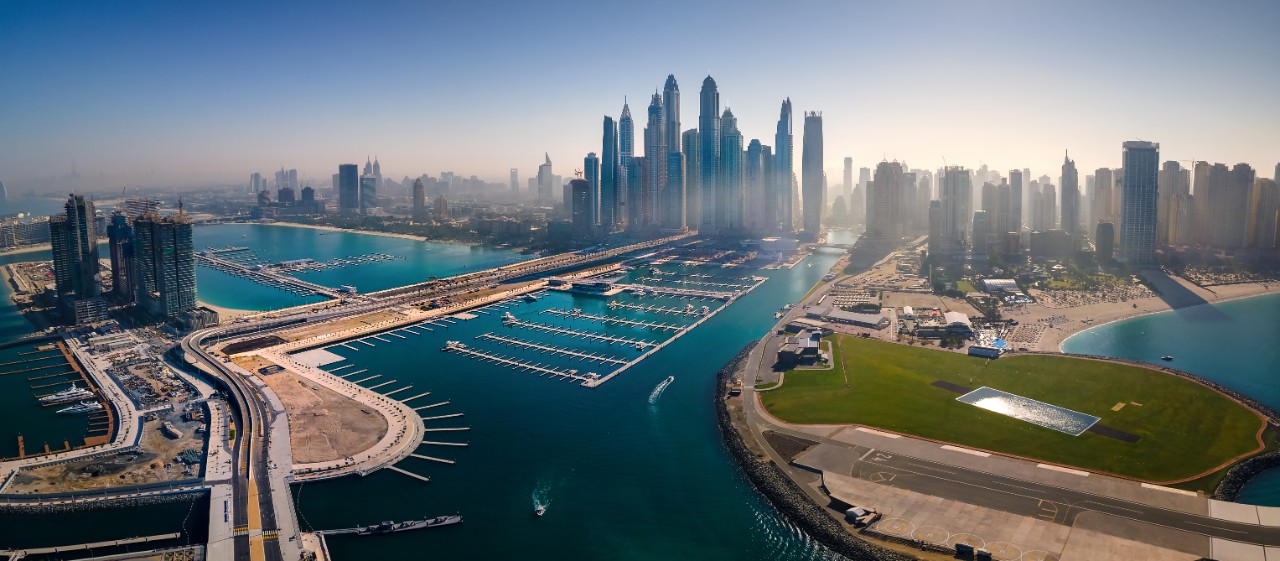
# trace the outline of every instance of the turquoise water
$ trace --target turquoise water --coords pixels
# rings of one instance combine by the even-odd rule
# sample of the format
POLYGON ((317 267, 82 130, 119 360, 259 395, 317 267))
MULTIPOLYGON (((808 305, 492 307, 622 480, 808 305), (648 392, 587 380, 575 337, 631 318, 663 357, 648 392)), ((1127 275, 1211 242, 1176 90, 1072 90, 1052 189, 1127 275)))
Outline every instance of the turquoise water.
MULTIPOLYGON (((306 258, 322 261, 374 253, 386 253, 403 259, 317 271, 297 273, 298 278, 326 286, 354 285, 360 292, 370 292, 428 280, 429 275, 441 277, 494 267, 530 258, 511 251, 383 236, 365 235, 295 227, 250 224, 196 226, 194 233, 196 250, 234 246, 251 248, 262 261, 271 263, 306 258)), ((282 308, 322 300, 318 297, 302 297, 204 267, 198 267, 197 280, 200 299, 214 305, 238 309, 261 310, 282 308)))
MULTIPOLYGON (((1111 323, 1088 330, 1070 338, 1062 344, 1064 352, 1101 355, 1137 360, 1159 365, 1168 365, 1199 375, 1245 394, 1273 408, 1280 409, 1280 388, 1276 365, 1280 363, 1280 295, 1268 295, 1213 305, 1203 305, 1111 323), (1159 359, 1166 355, 1175 357, 1171 364, 1159 359)), ((1239 501, 1280 507, 1280 470, 1274 470, 1247 485, 1239 501)))
MULTIPOLYGON (((411 403, 419 406, 448 401, 448 405, 422 411, 424 417, 462 413, 464 417, 427 421, 427 427, 471 427, 467 432, 432 432, 427 440, 470 443, 466 448, 424 445, 418 453, 458 461, 452 466, 410 458, 397 466, 432 478, 426 484, 386 470, 364 478, 302 485, 296 492, 304 527, 323 529, 461 512, 466 523, 438 530, 371 537, 335 537, 328 542, 338 559, 411 558, 426 551, 443 558, 599 559, 826 559, 831 555, 778 516, 747 484, 722 445, 711 406, 716 372, 743 346, 758 338, 775 323, 773 315, 783 304, 799 300, 839 256, 827 251, 807 259, 814 266, 759 273, 770 279, 711 319, 630 370, 593 390, 439 351, 448 339, 541 363, 604 372, 582 362, 526 353, 474 338, 485 332, 614 356, 634 356, 634 350, 501 326, 500 315, 507 310, 523 320, 649 340, 663 338, 644 328, 603 326, 585 319, 555 317, 538 311, 553 308, 661 322, 688 323, 673 316, 607 308, 607 298, 551 293, 536 303, 486 309, 478 318, 407 339, 382 336, 392 342, 329 349, 350 359, 326 368, 356 364, 337 373, 369 369, 358 376, 383 375, 363 385, 397 379, 379 392, 413 384, 401 397, 428 390, 433 394, 411 403), (545 517, 532 515, 535 500, 550 503, 545 517), (655 390, 668 375, 676 379, 659 394, 655 390)), ((732 276, 757 273, 718 268, 687 268, 664 264, 662 271, 732 276)), ((647 296, 638 303, 685 307, 685 300, 647 296)), ((637 297, 621 294, 613 299, 631 304, 637 297)))

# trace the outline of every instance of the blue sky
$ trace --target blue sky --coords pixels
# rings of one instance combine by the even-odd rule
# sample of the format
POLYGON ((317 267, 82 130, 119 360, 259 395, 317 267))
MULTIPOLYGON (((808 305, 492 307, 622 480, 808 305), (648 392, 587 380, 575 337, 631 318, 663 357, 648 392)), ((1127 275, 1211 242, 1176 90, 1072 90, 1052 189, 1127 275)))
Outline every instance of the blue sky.
POLYGON ((0 12, 0 180, 17 189, 30 178, 64 174, 74 160, 80 172, 109 188, 126 185, 185 185, 244 182, 249 173, 291 166, 323 185, 339 164, 378 154, 389 177, 449 171, 504 181, 511 166, 528 178, 547 151, 561 174, 570 175, 587 151, 599 151, 601 117, 618 114, 625 95, 640 121, 650 93, 672 72, 682 85, 682 127, 696 126, 698 85, 709 72, 719 82, 722 103, 733 109, 744 135, 771 144, 779 103, 790 96, 797 111, 823 110, 828 171, 838 179, 844 155, 862 168, 887 157, 928 169, 949 163, 1056 174, 1066 148, 1085 175, 1099 166, 1119 166, 1121 141, 1137 138, 1161 142, 1163 158, 1251 163, 1269 178, 1280 155, 1280 2, 805 2, 481 2, 342 3, 2 2, 0 12))

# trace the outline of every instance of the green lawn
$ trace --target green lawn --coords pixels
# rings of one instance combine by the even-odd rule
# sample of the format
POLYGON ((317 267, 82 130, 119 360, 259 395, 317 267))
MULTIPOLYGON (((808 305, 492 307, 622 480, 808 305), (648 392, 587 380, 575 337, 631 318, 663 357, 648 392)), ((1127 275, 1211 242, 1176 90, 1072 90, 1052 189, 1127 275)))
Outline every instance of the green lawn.
POLYGON ((846 367, 821 372, 797 370, 786 373, 784 386, 759 395, 768 411, 784 421, 806 424, 862 424, 978 448, 1153 481, 1171 481, 1195 476, 1257 447, 1256 434, 1264 422, 1250 410, 1201 385, 1147 368, 1058 356, 1011 356, 992 361, 951 353, 836 334, 837 358, 846 367), (960 394, 930 385, 939 379, 971 388, 986 386, 1100 417, 1101 423, 1142 437, 1133 444, 1090 433, 1072 436, 955 401, 960 394), (1110 410, 1120 401, 1128 404, 1118 412, 1110 410))

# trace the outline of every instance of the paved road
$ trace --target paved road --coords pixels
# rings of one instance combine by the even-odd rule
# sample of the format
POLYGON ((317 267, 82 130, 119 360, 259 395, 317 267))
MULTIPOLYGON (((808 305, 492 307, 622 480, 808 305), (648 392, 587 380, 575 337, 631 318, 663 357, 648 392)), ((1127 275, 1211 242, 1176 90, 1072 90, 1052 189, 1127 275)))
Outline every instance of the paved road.
MULTIPOLYGON (((1212 537, 1266 546, 1280 546, 1280 527, 1264 526, 1227 521, 1199 514, 1158 507, 1057 486, 971 469, 961 465, 942 463, 817 436, 781 425, 762 415, 754 398, 755 373, 769 368, 776 353, 780 337, 772 330, 756 347, 748 358, 743 378, 744 413, 755 434, 768 430, 844 449, 845 461, 834 461, 822 468, 881 484, 1068 525, 1082 512, 1095 511, 1212 537)), ((829 282, 779 320, 779 326, 803 315, 804 304, 815 302, 835 285, 829 282)), ((799 471, 782 459, 762 437, 756 438, 778 465, 795 477, 803 477, 799 471)), ((828 500, 802 485, 822 505, 828 500)))

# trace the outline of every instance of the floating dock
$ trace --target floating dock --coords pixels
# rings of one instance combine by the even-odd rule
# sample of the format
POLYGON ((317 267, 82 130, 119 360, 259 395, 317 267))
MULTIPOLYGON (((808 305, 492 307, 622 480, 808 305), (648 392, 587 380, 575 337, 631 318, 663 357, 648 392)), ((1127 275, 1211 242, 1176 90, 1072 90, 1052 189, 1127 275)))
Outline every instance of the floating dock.
POLYGON ((621 365, 629 361, 608 356, 579 352, 563 348, 548 346, 514 339, 491 333, 486 333, 476 337, 478 339, 491 340, 506 345, 554 355, 571 357, 587 361, 621 365))
POLYGON ((591 374, 585 375, 578 374, 578 370, 570 369, 562 370, 526 361, 514 359, 486 352, 473 349, 461 343, 451 341, 443 350, 447 352, 454 352, 484 361, 500 364, 517 370, 539 372, 539 377, 546 376, 563 380, 571 380, 585 383, 598 378, 598 375, 591 374))
POLYGON ((578 310, 568 310, 553 308, 542 310, 542 313, 600 322, 606 325, 624 325, 659 330, 676 331, 682 329, 682 326, 675 324, 669 324, 636 320, 631 320, 613 316, 602 316, 585 313, 578 310))
POLYGON ((567 335, 573 338, 580 338, 612 344, 618 343, 635 347, 639 349, 643 349, 655 347, 657 343, 623 337, 614 336, 593 332, 576 330, 520 320, 508 313, 503 319, 503 325, 510 327, 520 327, 547 332, 560 335, 567 335))

